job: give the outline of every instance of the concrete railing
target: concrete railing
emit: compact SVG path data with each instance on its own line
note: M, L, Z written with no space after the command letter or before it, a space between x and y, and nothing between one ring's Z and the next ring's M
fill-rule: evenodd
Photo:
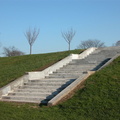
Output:
M72 61L74 59L83 59L93 52L93 51L97 49L93 47L94 48L90 48L86 50L80 54L72 54L69 56L65 58L53 65L42 71L38 72L28 72L29 76L29 80L32 80L45 78L45 76L50 76L48 75L54 72L58 69L59 69L65 65L66 65Z
M8 93L12 91L16 88L23 85L23 83L28 81L28 75L26 75L28 74L24 75L21 77L12 82L1 88L0 89L0 97L1 99L2 95L7 95Z

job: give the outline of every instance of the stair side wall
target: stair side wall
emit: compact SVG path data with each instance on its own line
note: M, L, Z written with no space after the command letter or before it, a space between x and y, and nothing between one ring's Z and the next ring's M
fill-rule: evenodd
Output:
M28 75L26 75L28 74L24 75L21 77L12 82L1 88L0 89L0 100L2 96L2 95L6 95L10 92L14 90L16 88L23 85L23 83L28 81Z
M78 59L83 59L89 55L97 49L96 47L92 47L90 48L89 48L80 54L79 53Z

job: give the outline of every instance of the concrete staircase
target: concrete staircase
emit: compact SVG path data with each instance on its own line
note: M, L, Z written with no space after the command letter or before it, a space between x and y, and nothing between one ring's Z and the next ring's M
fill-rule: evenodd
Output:
M73 81L72 80L66 79L50 79L44 78L46 79L36 80L31 80L27 83L24 83L24 85L14 90L15 91L8 94L10 95L4 96L3 95L3 99L9 101L14 101L25 102L40 103L40 102L43 103L47 103L47 101L51 99L53 97L59 92L62 90L60 89L64 89L65 85L71 84L69 83Z
M7 95L3 95L2 98L3 101L10 101L21 102L40 103L47 104L49 100L50 100L63 90L78 78L82 80L86 75L87 73L87 71L95 71L97 70L113 57L117 54L119 54L120 52L120 48L118 47L112 47L108 48L100 48L96 50L91 54L85 58L83 59L77 59L73 60L68 64L57 70L53 73L49 75L42 79L29 80L29 81L24 83L24 85L20 86L17 88L16 88Z

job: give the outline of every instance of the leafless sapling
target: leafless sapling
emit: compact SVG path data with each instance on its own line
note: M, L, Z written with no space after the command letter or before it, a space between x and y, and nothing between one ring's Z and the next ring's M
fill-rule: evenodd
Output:
M39 34L40 30L36 28L33 29L29 28L24 34L26 38L27 39L30 46L30 54L32 54L32 48L33 44L37 38Z
M71 42L76 33L72 28L66 32L61 32L62 34L62 36L68 44L68 49L70 52L70 46L71 48L70 44L71 46Z

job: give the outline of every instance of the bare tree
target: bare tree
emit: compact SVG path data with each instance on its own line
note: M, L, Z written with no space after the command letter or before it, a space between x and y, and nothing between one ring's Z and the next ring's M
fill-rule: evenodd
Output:
M15 56L19 56L24 55L24 53L17 49L13 46L13 47L6 48L6 47L3 48L4 50L3 54L7 57Z
M100 42L102 41L95 39L91 40L93 39L88 39L90 40L82 41L81 42L77 48L80 49L87 49L91 47L95 47L100 48L101 47L105 47L105 46L104 42Z
M120 46L120 40L119 40L112 46Z
M62 34L62 36L68 44L68 49L70 52L70 48L71 42L72 40L75 35L76 32L71 28L71 29L66 32L61 32Z
M33 44L37 38L39 34L40 30L36 28L33 29L33 31L30 27L24 34L26 38L27 39L30 46L30 54L32 54L32 48Z

